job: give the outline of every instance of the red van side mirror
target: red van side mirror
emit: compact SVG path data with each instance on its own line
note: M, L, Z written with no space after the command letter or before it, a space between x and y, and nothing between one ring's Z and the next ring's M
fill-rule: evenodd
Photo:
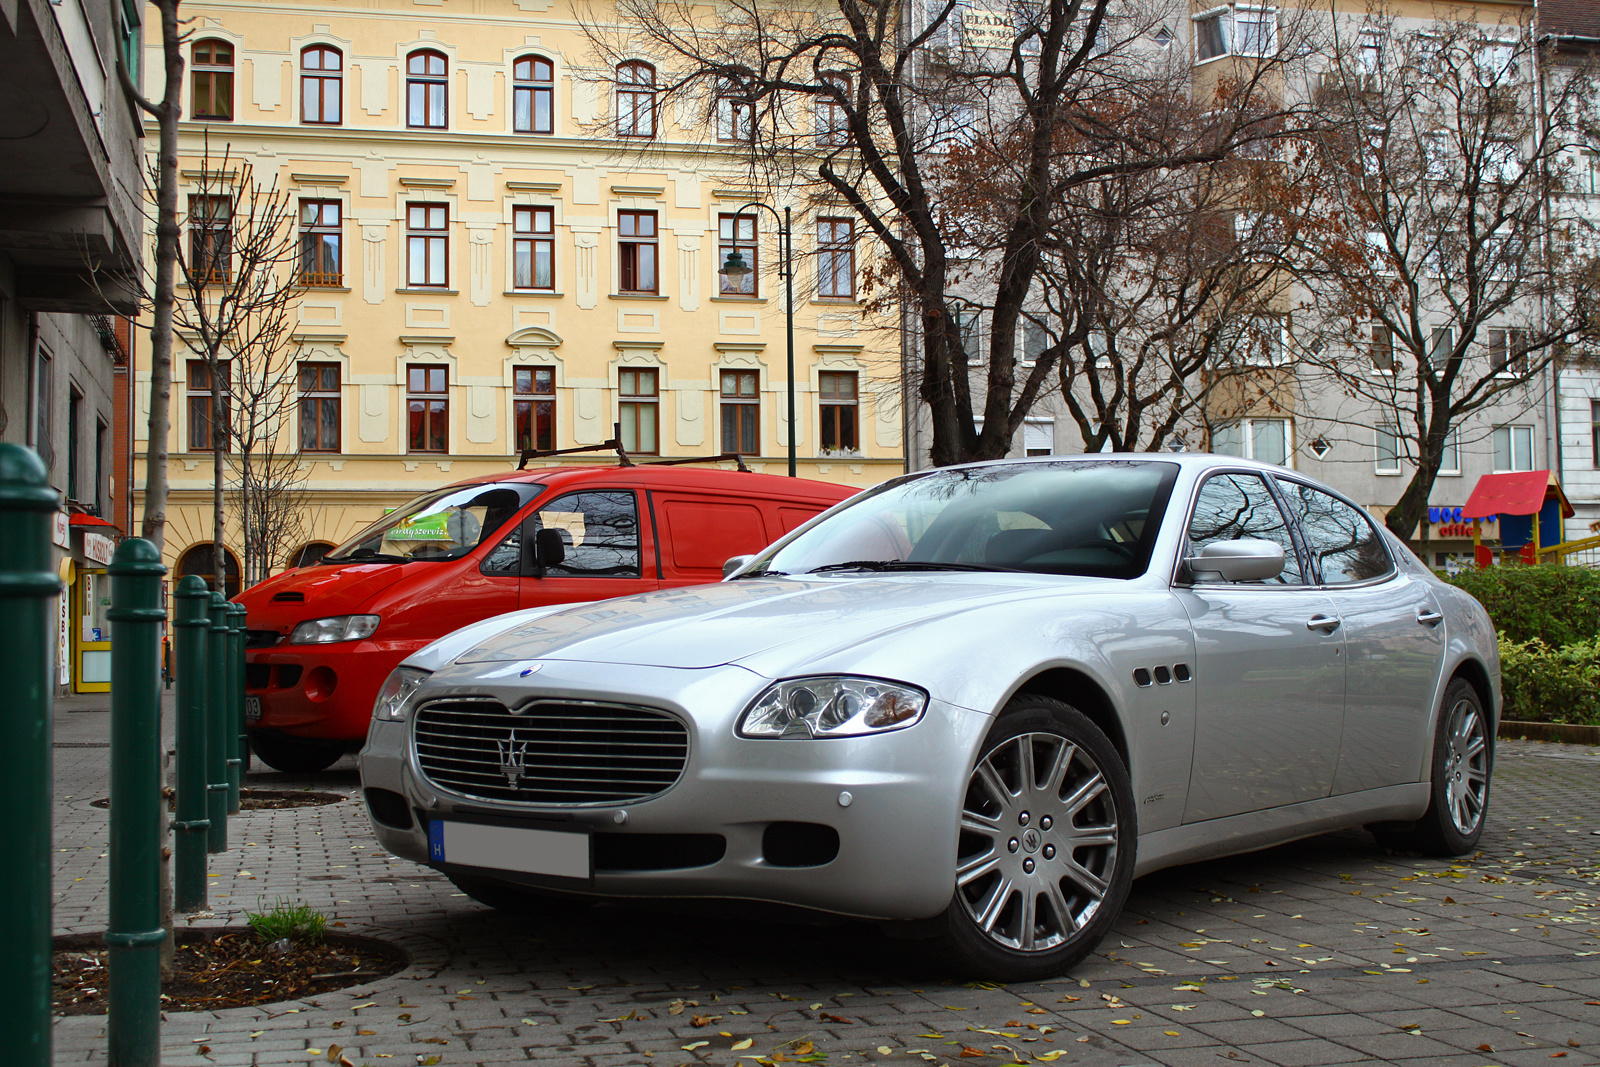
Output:
M558 528L541 528L535 533L534 544L537 564L542 567L559 565L565 560L566 554L565 550L566 544L562 530Z

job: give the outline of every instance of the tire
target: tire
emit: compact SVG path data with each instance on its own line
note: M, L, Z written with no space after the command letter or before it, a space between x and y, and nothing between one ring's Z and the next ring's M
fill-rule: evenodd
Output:
M1089 955L1109 930L1124 905L1132 882L1137 835L1131 783L1122 759L1103 732L1085 715L1059 700L1026 694L1013 698L992 726L969 778L963 802L953 898L945 914L941 948L972 975L1004 982L1035 980L1060 975Z
M344 746L336 742L324 742L296 739L286 735L251 731L248 736L250 749L267 765L283 773L311 773L327 769L344 754Z
M1441 857L1458 856L1473 852L1481 837L1488 809L1494 752L1494 742L1478 691L1463 678L1454 678L1446 688L1433 741L1430 802L1425 814L1414 823L1384 823L1368 827L1380 845L1391 851Z
M590 907L590 902L583 898L547 891L490 878L460 874L447 874L448 879L463 893L475 902L498 911L532 917L555 917L571 915Z

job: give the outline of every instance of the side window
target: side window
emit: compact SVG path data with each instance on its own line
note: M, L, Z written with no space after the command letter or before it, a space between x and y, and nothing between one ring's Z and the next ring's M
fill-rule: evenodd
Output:
M485 556L480 567L481 573L488 575L516 576L520 573L521 550L521 525L520 523Z
M1297 515L1309 551L1321 573L1323 584L1332 585L1365 581L1387 575L1394 568L1382 538L1367 515L1360 510L1320 490L1294 483L1282 483Z
M565 544L565 558L561 564L543 568L548 576L566 576L640 578L640 540L637 508L633 492L593 490L573 493L560 497L538 510L538 528L560 530Z
M1255 474L1229 473L1212 476L1203 485L1197 498L1188 533L1192 555L1211 542L1244 539L1259 539L1275 542L1283 548L1285 559L1284 571L1266 584L1301 585L1304 579L1293 542L1282 512L1263 479Z

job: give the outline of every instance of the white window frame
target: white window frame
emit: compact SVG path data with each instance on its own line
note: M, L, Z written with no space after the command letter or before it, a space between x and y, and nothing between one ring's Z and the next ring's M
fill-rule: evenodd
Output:
M1460 441L1459 428L1453 426L1447 433L1441 452L1440 465L1436 472L1437 476L1460 476L1462 472L1460 460ZM1453 458L1453 465L1447 465L1447 456Z
M1194 61L1197 65L1232 56L1252 58L1269 57L1277 51L1279 42L1278 7L1240 4L1217 7L1193 14L1191 20L1194 26ZM1241 39L1240 13L1262 18L1246 18L1246 22L1255 25L1265 24L1269 27L1264 48L1260 51L1245 51L1239 47ZM1202 36L1199 25L1213 19L1217 19L1222 35L1222 52L1203 57L1200 52Z
M1399 433L1397 428L1391 425L1379 425L1374 428L1375 453L1374 473L1380 476L1398 476L1402 474L1402 465L1399 447Z
M1492 433L1494 447L1493 468L1495 473L1530 471L1537 469L1537 461L1535 453L1534 426L1521 424L1507 424L1494 427ZM1526 455L1526 466L1518 466L1518 439L1525 441ZM1506 457L1507 466L1502 466L1502 456ZM1501 445L1502 435L1505 441L1504 451Z
M1026 418L1023 423L1022 436L1022 450L1025 457L1032 454L1031 449L1045 447L1044 455L1055 455L1054 430L1056 420L1044 418ZM1042 447L1039 441L1044 441Z
M1283 465L1288 469L1294 469L1295 444L1294 423L1293 418L1242 418L1223 426L1237 427L1239 431L1240 449L1240 458L1256 460L1254 453L1255 427L1256 423L1277 423L1283 426L1284 461ZM1216 450L1216 430L1212 436L1212 449Z
M1287 315L1265 312L1251 317L1246 327L1252 335L1243 362L1249 366L1270 367L1285 366L1289 361L1288 350L1289 346L1288 325ZM1277 323L1276 336L1271 349L1263 359L1255 347L1256 334L1267 335L1267 330L1258 330L1257 323L1263 320Z

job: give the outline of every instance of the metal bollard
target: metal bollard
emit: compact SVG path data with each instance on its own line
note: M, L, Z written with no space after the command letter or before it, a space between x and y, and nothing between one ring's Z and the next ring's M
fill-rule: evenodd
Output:
M60 502L37 455L20 445L0 443L0 537L8 548L0 558L0 609L6 620L6 638L0 642L0 678L4 678L8 694L0 722L0 750L6 754L9 770L6 845L7 876L0 882L0 969L0 1045L8 1062L24 1067L49 1067L51 1060L51 869L54 856L51 839L52 770L51 765L51 651L55 642L53 599L62 589L50 557L51 522Z
M236 814L240 808L240 794L248 743L244 730L244 648L246 609L241 605L229 602L227 609L229 628L226 656L230 719L230 743L228 747L228 814Z
M160 948L167 935L160 921L160 864L165 816L160 773L160 630L166 616L161 604L161 578L166 572L154 543L134 537L119 543L109 569L113 601L107 617L113 622L111 709L111 786L109 868L109 926L104 938L108 948L108 1063L114 1067L157 1067L159 1060Z
M207 743L208 851L212 853L226 852L228 848L227 809L228 803L227 754L231 747L232 724L226 682L227 604L221 592L213 591L209 595L208 613L209 621L207 644Z
M210 823L207 813L207 713L208 679L206 667L210 596L203 579L191 574L179 580L176 592L173 659L175 664L177 719L177 809L175 822L174 885L175 908L181 912L201 911L207 907L207 836Z

